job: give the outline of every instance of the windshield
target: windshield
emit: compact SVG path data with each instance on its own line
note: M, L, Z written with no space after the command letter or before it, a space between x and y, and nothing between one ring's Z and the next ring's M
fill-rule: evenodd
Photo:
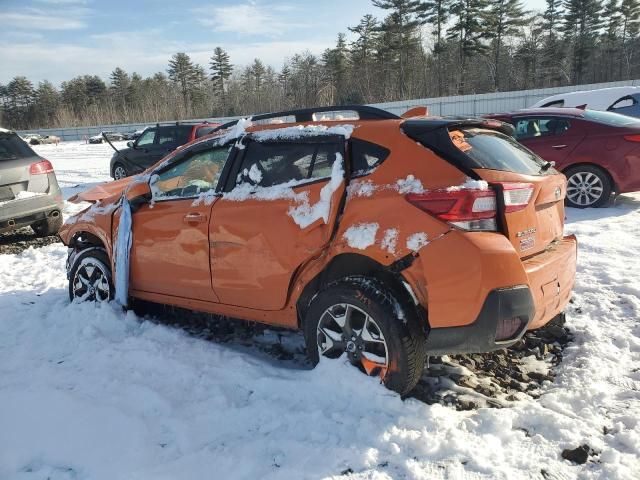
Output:
M31 157L36 155L28 145L14 133L10 133L0 132L0 161Z
M449 131L449 135L454 145L472 160L472 167L514 172L523 174L536 175L551 173L556 173L553 168L549 168L548 163L512 138L497 131L478 128L463 128Z
M585 110L584 114L584 118L598 123L616 127L631 127L636 126L640 127L640 119L616 113L610 112L591 110Z

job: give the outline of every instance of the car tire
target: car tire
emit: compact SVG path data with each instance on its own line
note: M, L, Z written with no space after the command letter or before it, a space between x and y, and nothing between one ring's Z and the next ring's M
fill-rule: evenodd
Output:
M110 263L105 251L99 248L91 248L79 253L76 257L69 273L69 297L72 302L75 300L81 301L108 302L114 298L115 290L110 267Z
M304 319L304 334L308 356L314 366L319 363L320 355L330 358L346 357L351 363L370 376L379 376L386 387L404 396L412 390L422 375L426 360L426 337L414 314L402 311L399 303L383 285L373 279L358 276L345 278L330 284L318 293L309 306Z
M31 227L36 236L41 237L45 237L49 236L56 235L62 226L63 220L61 213L56 216L50 216L43 220L33 223Z
M567 206L576 208L601 207L608 204L613 187L611 179L606 171L596 166L590 165L582 165L567 169L564 173L567 178L567 194L565 200Z
M124 165L120 163L116 163L113 168L113 173L112 178L113 176L114 180L119 180L123 178L125 178L130 175L129 174L126 169Z

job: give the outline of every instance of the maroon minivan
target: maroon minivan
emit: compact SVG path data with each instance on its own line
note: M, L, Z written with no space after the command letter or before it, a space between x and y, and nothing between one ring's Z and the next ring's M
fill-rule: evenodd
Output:
M580 208L605 206L612 192L621 193L640 191L640 119L610 112L569 108L538 108L521 110L510 113L486 115L487 118L492 118L511 123L515 128L516 139L544 159L555 164L556 169L563 172L568 179L566 202L568 206Z

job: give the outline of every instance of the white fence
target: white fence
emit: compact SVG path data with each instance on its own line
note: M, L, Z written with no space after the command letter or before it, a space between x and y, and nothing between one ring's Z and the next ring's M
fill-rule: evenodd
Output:
M467 115L471 116L491 113L506 112L529 107L537 101L555 94L583 90L620 86L640 86L640 80L630 80L625 81L529 90L492 93L409 100L375 104L371 105L400 115L409 109L416 106L427 106L431 115ZM43 135L57 135L64 141L73 140L81 140L86 137L98 134L102 131L132 132L157 123L137 123L133 124L105 125L88 127L76 127L19 131L18 134L37 133ZM223 123L239 117L194 119L187 122L199 122L206 121ZM160 125L168 125L176 122L160 122Z

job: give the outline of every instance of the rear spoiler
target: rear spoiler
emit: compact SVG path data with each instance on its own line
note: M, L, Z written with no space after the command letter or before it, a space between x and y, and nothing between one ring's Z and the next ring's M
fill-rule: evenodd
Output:
M498 131L509 136L513 136L515 132L515 128L511 124L494 119L478 118L450 117L426 117L428 118L410 119L402 123L401 128L406 134L412 137L415 135L433 131L443 128L448 130L466 128L485 128Z

